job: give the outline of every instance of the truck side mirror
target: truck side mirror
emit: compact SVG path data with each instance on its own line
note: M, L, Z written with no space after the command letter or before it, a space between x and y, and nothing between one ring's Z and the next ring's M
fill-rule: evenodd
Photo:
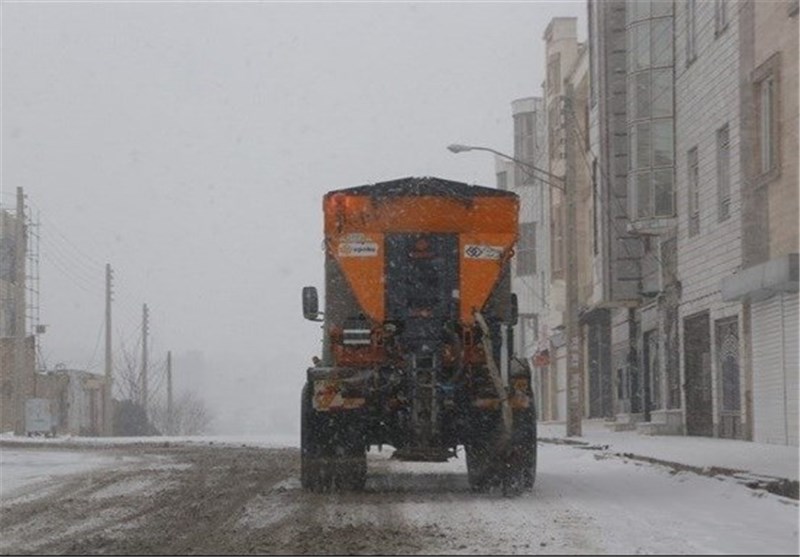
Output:
M312 286L306 286L308 287L303 287L302 294L303 314L305 319L316 321L319 317L319 309L318 296L316 288Z
M518 299L516 293L511 293L510 302L510 325L515 327L518 323L519 312L518 305Z

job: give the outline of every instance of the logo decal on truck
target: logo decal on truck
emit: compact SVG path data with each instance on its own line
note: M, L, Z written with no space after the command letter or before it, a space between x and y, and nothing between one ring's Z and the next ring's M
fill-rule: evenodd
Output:
M378 255L378 244L374 242L364 241L355 242L350 240L350 242L340 243L338 250L339 257L374 257Z
M468 259L501 260L503 253L503 248L498 246L480 245L465 245L464 250L464 257Z

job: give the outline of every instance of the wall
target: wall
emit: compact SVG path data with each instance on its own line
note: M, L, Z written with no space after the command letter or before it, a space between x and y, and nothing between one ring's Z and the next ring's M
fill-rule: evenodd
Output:
M25 344L23 379L21 385L21 394L15 391L16 384L14 379L16 339L10 336L9 338L0 338L0 433L14 431L17 419L24 420L24 403L18 404L19 399L24 400L33 396L34 388L35 346L34 337L26 337Z

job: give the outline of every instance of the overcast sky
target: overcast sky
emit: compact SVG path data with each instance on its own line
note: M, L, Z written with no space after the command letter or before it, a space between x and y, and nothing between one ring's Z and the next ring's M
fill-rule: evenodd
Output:
M2 148L2 203L13 206L16 187L24 187L31 209L41 217L41 321L50 327L40 341L46 363L102 371L101 329L104 315L104 263L115 269L114 344L136 344L142 302L150 306L153 362L170 350L177 355L176 382L200 391L216 409L218 432L280 428L294 431L299 420L299 392L307 365L320 346L320 326L301 319L300 288L306 284L322 287L322 195L328 190L409 176L432 176L494 186L494 164L486 152L452 155L445 147L454 142L488 146L506 152L513 150L511 100L540 94L545 68L542 34L553 16L578 16L581 41L585 39L585 1L512 3L67 3L2 3Z

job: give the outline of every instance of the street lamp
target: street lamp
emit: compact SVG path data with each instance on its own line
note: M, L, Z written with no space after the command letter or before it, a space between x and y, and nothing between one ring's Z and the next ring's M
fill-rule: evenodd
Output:
M460 144L451 144L446 148L455 154L474 150L490 152L500 157L511 161L518 165L531 169L532 171L547 175L549 177L558 180L563 184L565 180L564 177L553 174L545 170L526 162L491 148L478 146L472 146ZM564 186L555 184L540 178L538 179L563 193L566 193Z
M453 154L476 150L489 152L508 160L524 168L547 175L551 179L557 180L563 185L558 185L538 177L538 179L565 194L567 206L567 225L565 230L567 271L566 276L567 373L567 414L566 433L568 437L581 436L582 407L582 377L578 315L578 291L576 213L576 196L573 171L570 162L575 159L571 156L571 143L567 141L567 157L566 174L562 177L494 149L486 147L452 144L447 147ZM567 100L572 100L569 94Z

